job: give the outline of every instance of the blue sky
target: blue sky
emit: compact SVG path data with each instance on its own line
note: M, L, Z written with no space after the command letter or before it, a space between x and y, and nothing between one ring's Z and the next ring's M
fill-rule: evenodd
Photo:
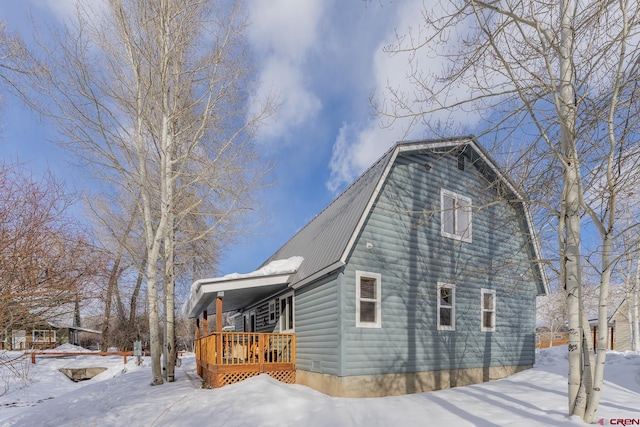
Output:
M258 135L259 152L268 160L276 162L271 178L274 184L259 194L264 209L252 220L256 228L253 234L228 248L219 266L220 274L252 271L319 212L347 185L369 166L396 141L405 137L401 122L392 129L383 129L372 115L368 99L373 90L383 93L388 82L395 86L405 86L406 58L399 56L391 58L381 49L394 41L394 32L419 24L421 2L382 2L326 0L246 0L252 18L248 36L254 50L261 83L257 95L274 89L279 95L282 105L277 115ZM78 176L64 162L64 153L46 141L47 128L39 124L35 116L21 108L14 99L6 98L0 112L0 156L4 159L26 161L36 174L48 168L72 186L78 186ZM6 21L10 30L19 32L28 40L31 26L28 15L54 23L69 18L76 0L2 0L0 19ZM409 138L422 137L418 128Z

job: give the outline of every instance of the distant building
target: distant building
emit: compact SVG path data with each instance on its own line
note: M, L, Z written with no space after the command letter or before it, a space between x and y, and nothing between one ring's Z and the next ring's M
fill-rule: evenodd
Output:
M626 351L632 350L632 328L629 320L630 318L630 313L628 305L628 300L624 299L616 308L609 318L608 323L607 350ZM590 321L591 329L594 341L594 346L597 346L596 341L598 336L597 319L595 319Z
M8 350L47 349L68 343L76 345L83 343L98 342L101 332L79 326L79 316L73 304L65 304L54 309L48 309L45 314L39 314L35 308L27 311L19 318L24 319L18 324L12 324L10 328L0 328L1 345L3 349ZM16 306L15 311L22 308Z

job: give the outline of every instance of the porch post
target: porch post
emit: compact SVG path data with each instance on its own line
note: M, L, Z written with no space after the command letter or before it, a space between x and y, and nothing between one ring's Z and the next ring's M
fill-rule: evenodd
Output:
M216 329L217 335L216 339L217 359L216 363L219 365L222 364L222 360L224 351L223 341L221 332L223 327L222 324L222 298L224 294L223 292L218 292L216 299Z
M203 376L202 369L200 363L202 356L200 349L200 343L199 339L201 335L200 326L200 319L198 315L195 320L195 344L194 348L196 355L196 370L197 374L201 377Z
M222 297L224 296L224 292L218 292L216 299L216 332L222 332L223 324L222 326L223 321L222 308Z
M203 313L203 336L207 336L209 334L208 321L208 317L207 310L204 310Z

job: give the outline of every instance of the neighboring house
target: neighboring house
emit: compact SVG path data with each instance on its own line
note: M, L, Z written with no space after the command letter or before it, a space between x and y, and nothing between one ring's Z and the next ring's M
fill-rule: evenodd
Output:
M633 304L630 305L628 299L624 299L618 306L614 312L609 318L609 322L613 324L613 339L614 349L620 351L628 351L632 349L633 336L631 320L633 318L631 311Z
M11 330L1 329L4 333L2 341L2 347L7 350L48 349L67 343L78 345L82 343L98 342L101 332L79 326L79 321L74 304L64 304L54 309L48 309L45 314L40 314L34 309L30 310L28 315L23 316L23 320L20 325L12 325Z
M235 339L247 344L259 339L265 351L270 349L275 337L285 334L286 345L278 348L278 354L293 348L293 358L278 361L294 363L295 381L334 396L385 396L447 388L500 378L533 366L535 346L536 296L545 294L548 288L524 194L500 171L472 136L455 139L398 143L264 263L264 268L251 274L199 280L192 285L192 295L183 310L187 316L198 319L199 333L212 339L200 338L197 353L199 371L209 384L225 363L251 363L251 352L246 349L226 358ZM236 330L253 331L257 335L233 333L233 338L219 331L208 335L207 315L236 310ZM269 269L277 262L298 261L291 267ZM259 362L267 361L267 352L258 351Z
M607 350L626 351L632 350L632 327L629 320L631 314L628 305L628 300L624 299L617 307L608 320ZM594 342L594 347L596 347L598 334L597 325L597 319L590 320L590 324Z
M616 337L615 324L609 320L607 329L606 350L617 350L615 342ZM594 319L589 319L590 330L591 332L591 337L594 349L595 350L597 349L598 345L599 332L598 327L598 318Z

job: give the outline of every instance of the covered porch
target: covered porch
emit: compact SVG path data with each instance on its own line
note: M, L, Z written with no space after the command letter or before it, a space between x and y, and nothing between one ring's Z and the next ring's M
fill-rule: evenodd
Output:
M291 277L296 271L302 259L298 257L294 260L275 261L276 265L269 265L262 269L248 274L236 274L218 278L200 280L193 283L190 297L183 309L183 313L190 318L195 318L196 326L196 337L195 345L197 372L202 378L206 387L215 388L234 383L264 373L280 381L287 383L295 383L296 336L292 333L281 333L276 324L267 332L263 331L259 332L253 331L223 332L223 312L242 311L254 304L287 290ZM210 329L208 317L215 313L215 327Z

